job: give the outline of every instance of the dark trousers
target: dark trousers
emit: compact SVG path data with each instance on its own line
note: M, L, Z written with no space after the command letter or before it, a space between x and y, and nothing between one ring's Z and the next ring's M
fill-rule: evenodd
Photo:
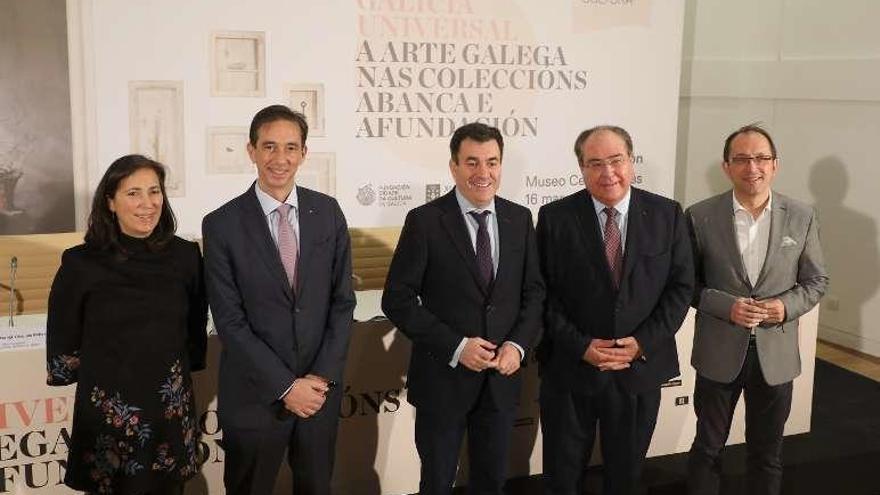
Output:
M637 493L642 468L655 426L660 404L660 388L636 395L621 389L612 379L602 390L589 395L554 389L551 384L542 383L540 395L541 421L543 439L544 495L574 495L582 493L583 476L593 449L597 426L601 436L601 449L604 468L603 495L628 495Z
M280 415L258 428L245 428L223 424L223 446L225 451L224 472L224 483L227 495L272 495L280 466L286 449L293 480L293 494L298 495L329 495L334 456L341 396L341 390L335 389L328 397L320 412L309 419Z
M469 476L467 493L473 495L501 495L506 478L509 459L509 446L515 414L515 408L500 408L495 405L489 390L485 384L473 408L457 413L431 411L416 407L415 442L421 462L421 474L419 488L419 495L450 495L455 478L461 444L466 431L468 441Z
M771 386L766 383L761 370L756 348L753 341L749 347L742 370L734 381L728 384L716 382L698 375L694 395L694 406L697 417L697 427L696 436L690 452L688 466L688 489L690 494L719 494L721 463L721 453L727 440L735 408L741 393L744 393L746 412L747 481L748 493L752 495L776 495L780 493L782 474L781 452L784 426L791 408L792 392L792 382Z

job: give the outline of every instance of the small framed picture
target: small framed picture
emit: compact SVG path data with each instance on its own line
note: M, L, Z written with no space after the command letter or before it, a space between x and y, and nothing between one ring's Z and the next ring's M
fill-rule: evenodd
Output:
M327 194L334 197L336 193L335 160L336 162L335 153L329 152L308 152L304 163L300 167L296 176L296 183L301 186Z
M166 192L169 197L184 197L186 180L183 141L183 81L129 81L130 144L132 152L142 154L163 164L166 168Z
M247 152L248 134L248 127L208 127L207 132L206 174L210 175L225 174L254 174L254 167Z
M247 97L265 97L265 33L261 32L235 31L212 32L211 55L211 96L226 97L232 96Z
M294 110L304 114L309 127L309 136L316 136L320 137L325 136L324 113L324 88L323 84L317 83L294 83L284 85L284 91L289 107Z

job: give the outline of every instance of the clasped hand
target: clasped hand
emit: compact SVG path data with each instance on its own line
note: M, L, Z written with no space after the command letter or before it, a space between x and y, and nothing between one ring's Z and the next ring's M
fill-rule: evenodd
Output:
M638 358L641 354L641 349L636 339L632 336L619 339L605 339L593 338L583 356L583 360L596 367L601 371L614 371L626 369L630 367L632 361Z
M309 418L318 412L322 407L326 399L326 395L330 389L327 380L316 375L308 374L309 375L296 379L286 395L283 398L284 405L287 410L301 418Z
M747 328L753 328L762 323L766 323L775 324L783 322L785 318L785 309L784 305L780 299L775 299L757 300L750 298L738 298L734 303L730 311L730 320L737 325Z
M463 351L459 358L459 363L472 371L479 372L494 368L500 375L509 376L516 372L520 367L521 356L519 352L513 345L505 344L500 346L479 337L467 338Z

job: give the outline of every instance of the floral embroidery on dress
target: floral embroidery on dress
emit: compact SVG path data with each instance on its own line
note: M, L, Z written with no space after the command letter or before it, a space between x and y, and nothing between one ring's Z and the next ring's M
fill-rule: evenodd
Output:
M178 359L171 367L169 375L159 389L160 398L165 405L164 415L166 419L180 418L185 454L185 465L180 468L180 475L186 477L197 471L197 447L196 443L197 437L191 412L191 404L192 394L190 389L186 387L181 363ZM176 463L170 452L170 447L166 442L157 447L156 460L153 465L153 470L168 471L174 468Z
M145 467L133 457L138 447L143 447L152 435L150 424L141 418L141 409L124 402L118 392L114 396L110 396L103 390L95 386L91 392L90 399L97 409L104 414L105 423L120 433L115 437L106 433L97 435L94 451L88 451L85 455L86 462L94 467L90 470L90 476L97 484L97 493L113 493L112 479L115 473L121 472L130 477Z
M47 385L61 385L74 383L77 379L77 371L80 365L80 358L78 350L68 354L62 354L54 356L47 362Z
M185 455L186 465L180 468L180 476L187 477L195 473L198 469L197 445L196 443L197 437L193 419L188 413L182 420L181 425L183 436L183 441L185 449Z
M185 416L189 409L189 391L184 385L184 380L181 363L178 359L172 366L170 370L170 374L165 381L160 387L159 392L162 402L166 405L164 414L166 419L177 417L181 418Z
M175 459L171 451L170 445L167 443L162 443L157 447L156 456L152 466L152 470L163 471L171 471L174 467L176 463Z
M152 432L149 423L141 420L141 409L124 402L118 392L112 397L95 385L91 394L91 401L104 415L106 423L123 432L125 437L136 437L139 445L143 446L150 437Z

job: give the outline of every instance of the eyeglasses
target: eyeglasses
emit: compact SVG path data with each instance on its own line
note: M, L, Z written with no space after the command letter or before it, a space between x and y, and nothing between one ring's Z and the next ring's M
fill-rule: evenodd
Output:
M617 155L604 159L588 159L585 164L585 167L592 170L599 170L603 168L607 165L616 170L624 166L628 159L628 157L624 155Z
M753 160L756 165L765 165L776 159L776 156L764 155L753 156L743 155L738 155L730 158L729 163L740 166L745 166L749 165Z

